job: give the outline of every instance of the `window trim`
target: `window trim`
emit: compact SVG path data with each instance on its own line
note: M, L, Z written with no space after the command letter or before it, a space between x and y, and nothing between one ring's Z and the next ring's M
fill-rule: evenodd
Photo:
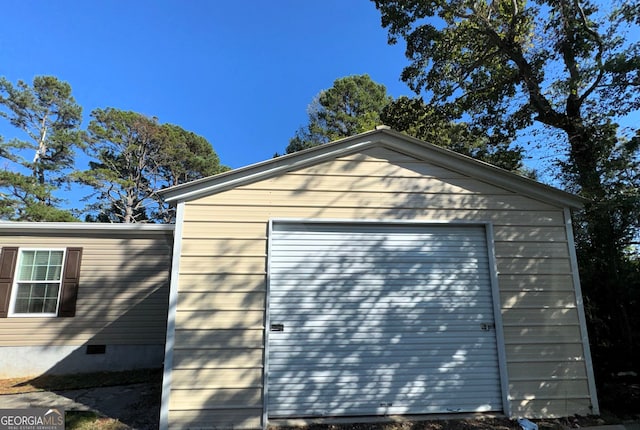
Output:
M46 318L64 318L75 317L76 313L82 265L82 255L83 247L68 246L68 247L60 247L65 251L64 264L62 270L62 287L58 301L58 305L57 314ZM0 319L9 317L10 303L13 292L15 290L14 285L18 257L21 247L17 246L0 246ZM42 314L12 314L11 317L24 318L43 317ZM56 249L59 247L43 248L44 249ZM29 249L35 247L26 247L23 249Z
M49 248L19 247L14 272L14 277L12 285L7 317L24 318L55 318L59 317L60 305L64 286L65 272L67 262L68 248ZM19 271L25 251L63 251L62 267L59 280L57 281L59 285L55 312L41 313L19 313L15 312L15 302L17 298L18 287L21 282L19 279Z

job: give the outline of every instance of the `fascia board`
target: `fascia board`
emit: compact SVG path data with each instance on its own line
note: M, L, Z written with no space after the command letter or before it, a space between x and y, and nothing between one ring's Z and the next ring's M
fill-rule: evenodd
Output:
M15 233L37 232L46 233L64 233L68 234L79 233L122 233L126 232L137 233L158 233L171 232L175 229L173 224L121 224L99 223L34 222L6 222L0 221L0 234Z
M383 145L402 153L430 162L457 172L483 181L554 205L576 209L582 208L588 200L581 197L516 174L481 161L393 131L383 130L390 137L384 140ZM414 145L406 145L407 141L412 142Z
M357 141L353 142L354 138L349 138L313 148L244 167L207 178L163 190L159 192L167 203L192 200L203 196L218 193L229 189L272 177L291 171L318 164L328 159L346 155L357 151L372 144L371 140ZM359 139L365 135L358 135Z
M331 158L347 155L368 147L379 146L386 147L413 157L430 162L486 182L560 207L581 208L588 200L504 170L489 164L437 146L389 129L382 129L368 132L323 145L240 168L211 177L176 186L160 191L166 202L173 203L180 201L187 201L279 175L294 170L314 165Z

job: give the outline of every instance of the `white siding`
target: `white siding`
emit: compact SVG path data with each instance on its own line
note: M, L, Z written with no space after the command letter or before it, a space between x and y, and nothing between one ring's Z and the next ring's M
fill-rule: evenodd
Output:
M264 311L266 296L268 225L273 218L374 220L487 222L492 224L503 320L507 367L511 367L517 379L509 382L510 409L513 416L545 417L590 413L590 392L583 375L562 374L561 370L575 362L586 368L578 319L559 326L554 319L564 311L573 318L576 300L569 258L569 244L562 207L540 199L524 196L464 173L464 168L456 171L429 162L429 153L425 152L422 159L384 148L370 148L358 154L325 160L313 166L296 169L186 202L181 236L182 250L179 272L177 314L198 312L220 315L220 319L205 329L176 326L174 350L177 358L194 354L197 359L180 359L173 369L199 367L209 378L234 374L233 388L189 389L189 379L181 380L182 373L175 374L181 389L172 389L169 422L176 428L196 426L248 428L262 425L263 400L252 395L262 388L262 377L243 378L263 369L264 327L254 319L246 323L237 307L246 305L249 311ZM554 362L561 373L545 375L546 363ZM527 361L532 376L522 375L522 368L512 364ZM533 307L546 311L519 316L521 312ZM191 396L197 396L199 406L186 407Z

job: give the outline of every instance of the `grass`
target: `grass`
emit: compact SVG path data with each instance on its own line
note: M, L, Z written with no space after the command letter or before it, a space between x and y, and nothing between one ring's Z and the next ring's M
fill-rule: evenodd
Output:
M138 370L115 372L103 372L85 373L65 375L45 375L34 377L17 378L7 379L0 379L0 395L5 394L17 394L44 391L63 391L95 387L125 385L159 380L161 373L161 369L143 369Z
M65 417L65 430L129 430L130 427L116 419L103 417L94 412L84 411L67 411Z
M30 377L6 379L0 379L0 395L17 394L47 391L63 391L99 387L113 386L160 381L161 375L161 369L144 369L140 370L115 372L101 372L61 375L44 375L36 377ZM71 411L67 410L65 416L65 430L130 430L129 426L115 418L106 417L92 411Z

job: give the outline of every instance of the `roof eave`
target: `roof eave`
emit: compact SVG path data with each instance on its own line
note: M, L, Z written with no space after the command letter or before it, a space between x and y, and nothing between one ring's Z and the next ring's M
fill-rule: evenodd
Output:
M332 157L347 155L365 147L377 145L387 147L402 152L420 159L424 159L450 169L558 206L576 209L582 208L588 200L581 197L535 181L486 163L390 129L377 129L333 142L226 172L210 177L166 189L159 192L164 198L166 202L174 204L181 201L187 201L279 175L285 172L310 166ZM402 143L411 142L411 147Z
M307 167L322 161L327 158L349 154L373 143L371 140L360 141L369 135L376 134L375 130L336 141L257 163L187 183L164 189L157 192L169 203L175 203L179 201L187 201L201 196L219 192L238 186L275 176L286 171Z
M139 223L127 224L93 223L71 222L8 222L0 221L0 234L9 233L30 233L34 232L49 233L63 233L67 234L80 233L142 233L159 234L173 231L175 226L172 224L137 224Z
M490 164L450 150L425 142L413 137L391 130L384 130L385 133L397 138L413 142L419 147L423 147L429 151L429 161L470 176L526 195L530 197L551 203L561 207L568 207L574 209L581 209L589 200L582 197L536 181L513 172L508 171ZM450 162L451 158L461 163L467 168L463 169L458 168ZM424 154L417 153L410 151L403 151L409 155L424 158Z

